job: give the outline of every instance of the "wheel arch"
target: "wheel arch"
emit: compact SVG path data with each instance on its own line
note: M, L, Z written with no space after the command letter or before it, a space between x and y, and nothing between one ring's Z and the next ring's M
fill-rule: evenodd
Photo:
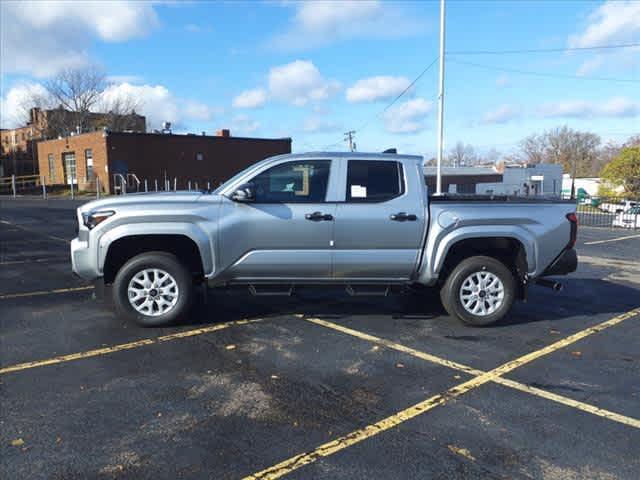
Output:
M183 233L136 233L119 236L109 241L104 248L99 249L102 255L101 266L105 284L112 284L117 273L126 262L137 255L148 252L166 252L174 255L187 266L197 280L204 278L206 272L210 271L211 260L207 261L207 254L203 255L203 245L190 236Z

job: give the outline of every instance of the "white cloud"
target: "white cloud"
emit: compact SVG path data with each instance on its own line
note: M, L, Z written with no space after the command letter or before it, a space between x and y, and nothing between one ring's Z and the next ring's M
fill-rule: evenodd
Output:
M426 115L432 111L433 103L421 98L416 98L403 103L395 107L390 108L384 115L386 129L391 133L415 133L426 129Z
M110 85L103 94L103 102L108 105L118 98L131 98L138 103L136 110L147 117L147 126L148 130L160 128L163 121L170 121L175 129L183 129L187 121L210 121L219 110L197 101L175 97L166 87L159 85L134 85L126 83L116 85Z
M151 2L127 2L118 0L97 2L41 1L0 2L0 29L2 36L0 51L0 66L3 73L22 73L42 77L49 76L65 68L77 68L89 62L87 50L95 39L110 42L119 42L145 35L158 24L158 19Z
M144 82L143 77L136 75L108 75L105 79L107 83L112 84L128 83L133 84L139 84Z
M303 126L303 131L307 133L333 132L339 129L340 125L333 121L320 118L315 116L305 119Z
M640 33L640 3L636 0L628 0L626 1L608 1L598 7L589 15L587 24L581 32L570 36L568 40L568 46L572 48L615 44L634 43ZM577 75L586 75L607 64L621 61L626 62L634 55L640 52L640 48L628 48L615 52L611 52L606 59L600 54L584 61L577 71Z
M539 114L544 117L551 118L565 117L570 118L616 117L634 117L640 115L640 103L624 97L615 97L601 104L583 100L569 100L556 103L542 105L539 109Z
M235 131L241 135L248 135L253 133L260 127L260 123L257 121L244 114L240 114L233 117L231 121L231 133L235 135Z
M303 106L312 101L317 101L326 99L337 92L341 88L338 81L323 78L317 67L310 61L297 60L288 64L271 68L268 79L269 91L272 98L299 106Z
M11 88L4 97L0 97L0 128L14 128L25 124L27 120L28 111L31 106L31 100L35 97L42 97L46 96L46 91L44 87L37 83L22 83Z
M296 10L287 31L273 38L271 44L276 48L286 50L298 50L317 47L346 39L362 37L384 38L409 36L424 30L424 25L402 11L397 5L389 4L384 4L378 0L327 0L323 1L292 2Z
M486 112L483 118L483 124L501 124L506 123L520 116L521 112L520 108L513 105L504 104L493 110Z
M234 107L239 108L257 108L262 106L266 103L267 99L267 93L264 89L260 88L255 88L257 89L246 90L242 92L234 98L232 103Z
M375 76L359 80L352 86L347 89L346 94L347 101L351 103L370 102L392 98L398 95L408 88L411 82L407 77L381 76Z
M573 35L569 37L569 47L585 47L619 43L632 41L635 34L640 33L640 2L633 0L625 1L610 1L606 2L597 8L589 17L589 23L582 33Z

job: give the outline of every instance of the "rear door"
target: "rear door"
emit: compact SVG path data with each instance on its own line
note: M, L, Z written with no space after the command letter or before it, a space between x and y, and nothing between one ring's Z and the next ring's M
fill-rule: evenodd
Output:
M417 165L409 165L417 172L406 172L403 162L392 160L359 160L349 159L342 177L345 193L344 201L337 204L335 216L333 260L334 278L349 280L409 279L415 271L424 235L426 213L422 197L424 191L418 183L422 178Z

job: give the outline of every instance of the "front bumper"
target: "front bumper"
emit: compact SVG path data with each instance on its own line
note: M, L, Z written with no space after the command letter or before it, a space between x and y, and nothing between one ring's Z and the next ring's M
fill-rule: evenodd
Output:
M545 270L541 276L565 275L576 271L578 263L577 254L575 249L571 248L562 252Z
M91 250L89 247L88 241L83 241L78 238L71 240L70 249L73 272L84 280L92 281L101 276L100 274L96 269L94 259L91 255Z

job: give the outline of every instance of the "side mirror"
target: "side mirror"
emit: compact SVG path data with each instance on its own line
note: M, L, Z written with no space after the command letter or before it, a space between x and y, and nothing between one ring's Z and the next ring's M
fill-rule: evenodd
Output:
M237 202L251 202L255 199L253 187L253 184L243 184L231 194L231 200Z

